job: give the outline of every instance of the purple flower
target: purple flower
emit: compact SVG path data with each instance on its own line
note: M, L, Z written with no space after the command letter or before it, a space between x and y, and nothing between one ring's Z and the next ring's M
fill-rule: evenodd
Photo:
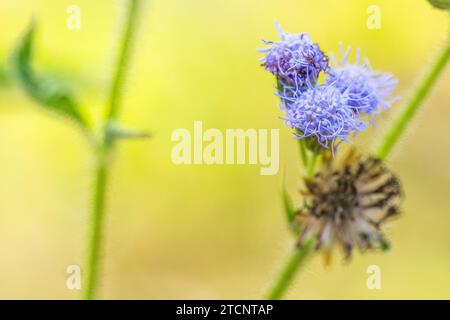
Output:
M350 52L350 48L343 54L342 63L329 71L329 76L326 81L326 84L335 86L339 88L341 92L349 94L349 103L358 113L365 113L370 115L377 114L381 111L390 107L395 100L391 97L392 93L396 87L397 81L391 74L373 71L367 59L360 65L360 49L357 50L356 64L349 64L347 59Z
M338 139L342 141L348 141L348 135L367 129L367 125L362 121L349 103L349 95L345 92L341 92L337 87L330 85L324 85L322 86L309 87L299 95L294 95L282 96L283 106L285 113L285 121L288 126L296 129L296 135L299 139L312 137L317 139L317 142L324 147L334 147L335 143Z
M268 48L259 50L267 53L265 57L261 59L266 70L272 73L277 77L278 81L286 85L294 85L297 87L302 87L309 83L315 83L321 71L325 71L328 66L328 57L322 52L317 44L314 44L307 33L294 34L284 33L277 23L277 30L282 40L276 42L266 41L262 43L272 45Z
M277 94L280 98L285 115L284 119L287 125L295 129L295 134L298 139L308 138L308 141L317 141L318 145L326 148L335 146L336 142L345 141L349 142L348 137L367 128L367 114L373 120L379 112L390 107L395 100L391 98L392 93L397 85L397 81L391 74L373 71L367 59L360 64L360 51L357 50L356 64L349 64L347 59L350 52L350 48L344 53L341 63L336 63L336 67L332 69L328 65L328 57L322 52L317 44L312 41L307 33L293 34L283 32L277 23L277 29L282 40L275 42L263 42L271 47L260 51L266 52L266 56L261 59L266 70L275 75L277 79ZM328 75L323 84L318 82L319 75L323 71Z

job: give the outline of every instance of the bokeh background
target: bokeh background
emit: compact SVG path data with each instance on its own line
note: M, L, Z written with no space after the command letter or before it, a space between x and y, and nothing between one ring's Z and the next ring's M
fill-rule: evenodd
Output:
M289 254L293 239L285 224L279 190L284 171L292 194L298 193L300 170L297 146L289 131L278 118L277 100L273 93L273 79L258 64L260 39L277 39L274 23L277 19L288 32L308 32L326 53L337 52L339 41L361 48L375 68L390 71L401 80L397 93L405 99L446 36L449 16L433 8L424 0L152 0L145 7L124 102L123 122L130 126L151 129L156 135L151 141L122 143L117 153L108 201L101 298L148 299L259 299ZM92 158L84 141L72 126L44 112L22 93L8 72L8 56L33 15L39 21L35 65L42 72L54 75L77 93L85 111L99 118L103 107L117 39L116 31L121 1L55 0L1 0L0 5L0 298L15 299L76 299L81 292L66 289L67 265L82 264L91 185ZM345 263L336 255L331 268L324 268L321 257L315 257L303 271L287 296L291 299L375 299L450 298L450 138L450 91L450 73L448 69L388 163L401 176L407 196L402 217L391 223L388 232L393 247L388 253L356 254L351 263ZM178 128L192 129L194 120L202 120L205 128L279 128L281 133L280 173L275 176L260 176L258 166L175 166L171 161L171 132ZM373 147L392 116L404 106L400 102L372 129L358 138L358 144L368 151ZM382 273L382 290L368 290L366 268L373 264L380 265ZM72 4L81 7L81 30L70 30L66 27L67 7ZM381 8L381 30L369 30L366 26L368 6L374 4Z

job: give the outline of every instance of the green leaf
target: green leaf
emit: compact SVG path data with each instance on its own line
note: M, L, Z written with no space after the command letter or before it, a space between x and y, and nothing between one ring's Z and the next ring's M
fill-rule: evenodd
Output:
M33 20L25 34L19 42L11 57L12 65L14 73L24 91L34 100L46 109L54 112L72 120L79 125L84 128L88 127L87 121L81 112L75 100L69 91L65 88L56 80L36 74L32 67L33 50L35 35L35 23Z
M285 181L283 181L282 189L281 192L285 214L287 220L290 226L291 225L292 225L296 215L296 211L294 207L293 202L285 186Z

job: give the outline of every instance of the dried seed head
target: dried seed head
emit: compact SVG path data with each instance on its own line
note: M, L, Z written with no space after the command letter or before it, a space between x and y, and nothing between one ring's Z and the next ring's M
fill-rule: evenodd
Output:
M399 203L402 196L402 190L398 179L380 160L367 156L357 155L353 149L346 157L343 162L338 165L328 159L324 159L324 169L312 178L305 180L306 189L303 193L307 198L307 206L298 212L297 221L300 231L299 246L312 237L317 238L316 249L322 249L328 256L335 245L341 246L347 259L351 258L352 249L357 248L362 251L388 247L380 227L388 219L399 214Z

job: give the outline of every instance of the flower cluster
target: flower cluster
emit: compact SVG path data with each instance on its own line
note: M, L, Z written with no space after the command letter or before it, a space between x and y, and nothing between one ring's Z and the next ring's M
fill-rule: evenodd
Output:
M322 52L318 44L314 43L306 33L296 34L284 33L278 25L277 27L281 40L277 42L263 41L271 46L261 51L267 53L261 60L266 70L274 74L277 80L277 94L281 99L282 103L281 107L285 114L284 119L287 125L294 129L297 139L312 138L325 148L334 147L338 141L349 141L348 137L367 128L366 116L373 119L381 111L389 108L394 100L390 97L397 84L396 79L390 74L373 71L367 59L361 65L359 49L355 64L348 63L349 48L343 55L341 63L333 67L329 66L328 62L329 58ZM326 76L325 81L321 84L318 79L322 71Z

